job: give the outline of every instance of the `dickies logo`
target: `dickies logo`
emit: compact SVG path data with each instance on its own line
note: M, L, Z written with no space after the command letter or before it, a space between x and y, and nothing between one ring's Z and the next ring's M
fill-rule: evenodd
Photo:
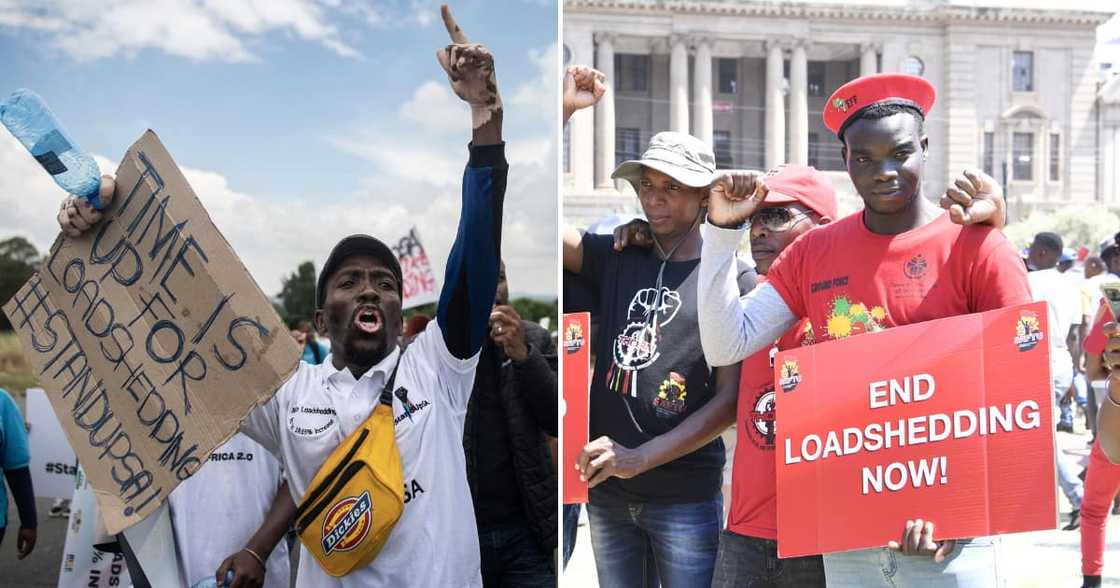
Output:
M779 385L785 392L789 392L796 388L801 383L801 377L798 364L795 359L783 361L780 372Z
M1028 351L1036 347L1039 342L1043 340L1044 335L1040 328L1040 324L1036 313L1029 311L1022 311L1019 318L1016 323L1016 334L1013 340L1020 352Z
M346 552L355 549L366 537L372 525L372 504L369 492L367 491L357 497L352 496L344 498L332 507L324 519L322 531L322 546L325 554L329 555L333 552Z
M857 97L854 95L846 99L838 97L832 101L832 106L837 110L846 114L850 108L855 105L857 101Z
M922 278L925 274L929 264L923 254L918 254L905 263L904 268L904 273L907 278L914 280Z
M585 340L582 326L578 323L572 323L567 326L564 335L564 348L568 354L573 354L577 352L583 347Z

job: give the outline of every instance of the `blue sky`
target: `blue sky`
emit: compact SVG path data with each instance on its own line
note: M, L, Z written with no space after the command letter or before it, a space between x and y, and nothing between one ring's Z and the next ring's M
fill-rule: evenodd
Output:
M433 53L448 42L436 2L327 0L169 1L163 3L0 0L0 95L25 86L42 94L79 144L96 155L106 172L147 127L158 133L214 219L266 293L277 293L281 278L305 258L321 264L333 243L346 234L361 231L392 239L415 222L440 275L458 216L458 187L471 130L466 107L451 92ZM450 6L470 40L483 43L493 50L506 114L507 155L512 164L506 204L504 250L514 293L556 294L556 94L558 86L556 3L465 1ZM57 233L53 218L61 193L7 133L0 133L0 207L12 214L0 215L0 238L22 233L44 251Z

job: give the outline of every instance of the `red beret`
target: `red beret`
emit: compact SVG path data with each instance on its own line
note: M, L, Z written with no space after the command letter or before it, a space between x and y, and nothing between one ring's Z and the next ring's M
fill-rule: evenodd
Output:
M762 207L777 206L797 202L825 217L838 220L838 207L834 188L826 175L812 167L790 164L773 169L763 178L769 192Z
M826 102L823 113L823 121L826 127L838 135L845 122L861 110L876 103L890 102L910 105L917 108L925 117L933 106L936 92L932 84L923 77L904 74L874 74L855 79L838 88Z

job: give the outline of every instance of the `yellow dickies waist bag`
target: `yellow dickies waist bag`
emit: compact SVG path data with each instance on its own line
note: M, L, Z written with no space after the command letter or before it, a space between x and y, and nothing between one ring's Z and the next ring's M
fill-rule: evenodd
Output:
M300 503L295 516L295 530L300 540L328 575L340 577L369 564L380 552L403 511L403 477L401 461L395 438L392 407L392 391L396 374L396 366L382 391L379 403L364 423L352 433L336 448L317 472Z

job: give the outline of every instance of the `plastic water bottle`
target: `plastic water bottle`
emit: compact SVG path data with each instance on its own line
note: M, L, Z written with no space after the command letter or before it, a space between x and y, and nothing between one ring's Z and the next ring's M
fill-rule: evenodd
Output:
M210 576L194 584L191 588L219 588L232 585L234 577L234 572L230 569L226 574L224 583L219 586L216 582L214 577Z
M100 171L92 156L72 142L43 99L31 90L19 89L0 104L0 122L15 136L56 182L65 191L88 200L96 209L101 210L103 206L99 198L100 180Z

